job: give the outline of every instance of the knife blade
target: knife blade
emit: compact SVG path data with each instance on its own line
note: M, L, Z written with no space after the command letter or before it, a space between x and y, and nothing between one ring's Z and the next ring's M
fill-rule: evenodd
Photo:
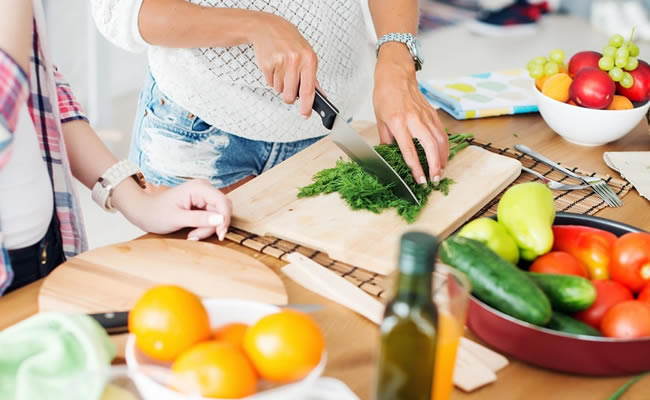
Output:
M87 314L100 324L106 331L110 335L128 333L128 311L114 311L116 312L97 313ZM325 307L320 304L291 304L287 305L277 306L281 308L286 308L299 311L306 313L312 313L320 310Z
M340 114L338 109L317 90L312 108L320 117L325 128L331 131L330 136L336 145L365 171L373 176L381 183L389 187L391 191L399 197L407 200L412 203L421 204L410 188L391 166L378 154L374 148L367 143L359 133L350 126Z

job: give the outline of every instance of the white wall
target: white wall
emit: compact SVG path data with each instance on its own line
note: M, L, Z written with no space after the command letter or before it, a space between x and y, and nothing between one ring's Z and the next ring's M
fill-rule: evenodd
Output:
M87 0L45 0L50 40L54 61L70 83L79 101L90 114L91 120L101 128L109 128L111 119L110 106L112 99L140 89L146 72L147 64L145 53L137 54L125 52L108 43L95 28L88 9ZM96 56L90 57L94 51Z

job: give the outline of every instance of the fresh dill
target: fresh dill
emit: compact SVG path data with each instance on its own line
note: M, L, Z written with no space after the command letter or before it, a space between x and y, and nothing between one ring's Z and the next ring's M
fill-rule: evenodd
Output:
M439 191L447 195L454 181L449 178L444 178L437 184L430 182L426 185L417 184L404 160L397 144L374 146L378 154L388 162L402 178L411 189L420 202L420 206L398 197L391 191L389 187L381 184L374 177L367 173L357 164L351 161L337 160L335 167L322 170L314 175L312 184L301 188L298 194L298 198L309 197L338 192L341 198L354 210L367 210L377 214L388 208L396 208L398 214L404 218L408 223L414 222L433 191ZM470 134L451 134L449 138L451 159L461 150L469 145ZM415 145L426 176L428 176L428 166L423 148L416 140Z

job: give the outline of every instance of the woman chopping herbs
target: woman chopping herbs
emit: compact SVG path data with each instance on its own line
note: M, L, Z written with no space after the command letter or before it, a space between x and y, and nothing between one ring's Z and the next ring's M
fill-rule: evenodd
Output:
M173 187L189 178L205 178L218 188L233 189L313 143L328 133L317 116L310 118L316 88L322 90L331 102L344 111L349 110L359 77L367 73L362 67L365 42L361 0L228 0L92 0L93 14L99 30L116 45L131 51L148 50L150 70L140 97L134 129L130 158L136 162L150 182ZM428 181L439 182L449 155L448 138L438 116L419 91L415 75L423 61L417 44L418 0L389 1L368 0L378 39L374 80L374 105L381 143L397 143L416 182L426 185ZM418 158L413 139L418 139L426 155L426 169Z

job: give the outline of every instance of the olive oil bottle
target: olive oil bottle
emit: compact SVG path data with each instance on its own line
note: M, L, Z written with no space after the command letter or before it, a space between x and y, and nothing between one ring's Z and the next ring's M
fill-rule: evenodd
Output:
M401 237L399 260L399 276L396 283L396 292L394 298L387 305L383 321L380 327L381 343L375 396L375 400L430 400L433 383L435 352L437 333L437 310L433 302L432 291L432 278L438 246L438 242L435 237L424 233L410 232Z

